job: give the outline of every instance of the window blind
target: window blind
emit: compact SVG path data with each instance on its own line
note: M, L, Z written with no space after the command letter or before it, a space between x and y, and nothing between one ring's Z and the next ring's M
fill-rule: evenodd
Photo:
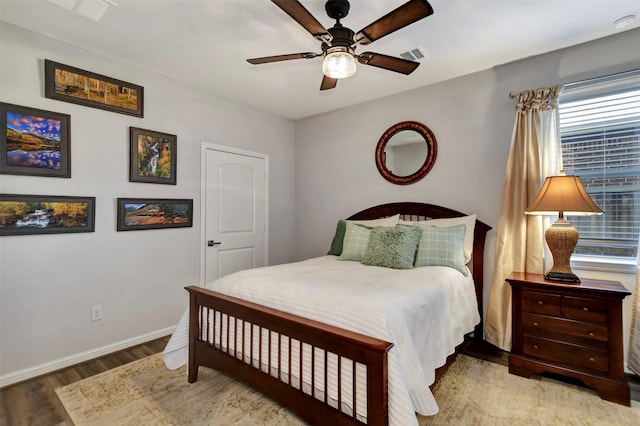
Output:
M580 176L585 188L594 201L606 212L600 216L574 216L569 219L581 234L575 254L635 258L640 230L640 69L627 73L566 85L559 98L560 130L564 170L567 174Z

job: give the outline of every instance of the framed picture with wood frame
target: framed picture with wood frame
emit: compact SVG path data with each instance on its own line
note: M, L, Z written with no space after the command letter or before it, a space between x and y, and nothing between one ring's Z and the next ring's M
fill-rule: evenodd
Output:
M144 90L142 86L126 82L120 80L45 59L45 97L133 116L143 117L143 104Z
M177 136L170 134L149 130L142 129L134 127L130 127L130 156L129 181L136 182L154 183L176 185L177 159Z
M171 228L189 227L193 226L193 199L163 199L141 198L117 198L117 231L141 230Z
M0 103L0 133L0 173L7 174L70 178L71 174L70 131L70 115L61 113L5 103Z
M95 232L95 197L32 195L0 194L0 236L47 234Z

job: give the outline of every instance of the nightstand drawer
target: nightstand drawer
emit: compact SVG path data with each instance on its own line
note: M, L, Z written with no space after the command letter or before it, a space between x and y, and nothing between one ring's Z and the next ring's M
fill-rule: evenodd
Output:
M608 353L601 350L568 344L528 335L524 335L523 346L523 354L546 361L568 365L604 373L608 373Z
M552 294L528 291L524 291L522 296L523 310L525 312L535 313L547 315L560 316L561 314L561 303L562 301L561 296Z
M607 323L609 315L607 302L599 300L580 298L565 296L564 299L564 317L577 320L603 323Z
M593 346L603 349L608 349L608 326L565 319L533 314L523 313L522 327L523 333L574 343Z

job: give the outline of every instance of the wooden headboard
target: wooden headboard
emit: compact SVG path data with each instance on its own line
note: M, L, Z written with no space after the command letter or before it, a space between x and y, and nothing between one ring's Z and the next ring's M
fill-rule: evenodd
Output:
M371 207L354 214L346 219L353 220L361 220L382 218L400 214L400 218L404 220L411 220L415 221L420 220L440 218L447 218L467 216L467 214L445 207L431 204L412 202L395 202ZM487 232L492 229L490 226L476 219L472 261L471 267L480 316L480 322L476 327L474 333L474 337L479 340L483 340L483 275L484 251L486 236Z

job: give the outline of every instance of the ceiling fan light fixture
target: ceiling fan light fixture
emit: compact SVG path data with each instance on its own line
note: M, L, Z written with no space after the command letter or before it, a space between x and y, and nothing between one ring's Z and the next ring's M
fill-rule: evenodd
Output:
M352 76L356 71L356 59L352 48L339 46L327 49L325 57L323 61L323 74L328 77L336 79L346 78Z

